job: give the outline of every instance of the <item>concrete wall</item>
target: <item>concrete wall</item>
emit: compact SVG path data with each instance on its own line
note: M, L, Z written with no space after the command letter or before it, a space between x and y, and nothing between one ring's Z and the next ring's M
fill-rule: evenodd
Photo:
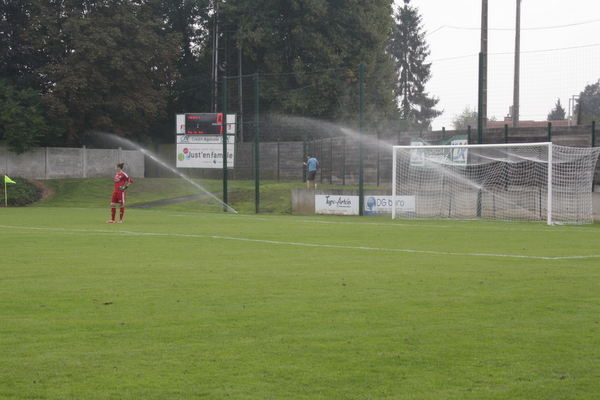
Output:
M111 177L114 173L114 167L117 163L124 162L125 166L124 170L132 177L145 177L145 157L140 151L134 150L110 149L66 148L34 148L33 151L18 155L7 150L6 142L0 142L0 175L30 179L96 178Z
M46 176L46 160L45 162L46 152L45 148L36 148L31 152L20 155L16 155L10 151L6 153L7 157L5 161L5 171L4 173L10 177L33 178L39 178L44 179Z

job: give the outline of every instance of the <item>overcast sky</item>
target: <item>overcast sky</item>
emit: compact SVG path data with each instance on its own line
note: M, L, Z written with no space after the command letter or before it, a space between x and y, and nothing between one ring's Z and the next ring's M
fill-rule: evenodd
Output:
M544 120L560 98L562 106L568 111L573 95L577 95L589 84L596 83L600 77L600 0L521 0L521 25L520 46L521 50L520 77L520 120ZM411 0L411 6L419 8L431 53L428 59L432 64L432 78L425 87L430 95L440 98L437 108L444 110L444 114L433 122L433 129L452 128L452 119L466 108L477 110L478 58L481 44L481 0ZM488 116L502 121L508 114L513 101L516 0L488 0ZM403 4L401 0L396 0L396 4Z

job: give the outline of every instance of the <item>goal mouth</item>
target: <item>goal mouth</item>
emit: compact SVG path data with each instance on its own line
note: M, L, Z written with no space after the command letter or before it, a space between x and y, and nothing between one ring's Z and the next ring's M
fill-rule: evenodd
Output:
M578 148L555 145L549 142L537 143L427 145L393 146L393 160L392 219L446 219L516 221L545 221L548 225L593 223L592 187L595 169L600 153L600 148Z

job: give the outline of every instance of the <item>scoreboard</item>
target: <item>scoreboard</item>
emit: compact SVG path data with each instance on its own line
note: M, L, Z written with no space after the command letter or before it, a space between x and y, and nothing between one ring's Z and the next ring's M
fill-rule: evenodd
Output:
M185 134L198 134L221 135L223 134L223 113L187 113L185 116Z

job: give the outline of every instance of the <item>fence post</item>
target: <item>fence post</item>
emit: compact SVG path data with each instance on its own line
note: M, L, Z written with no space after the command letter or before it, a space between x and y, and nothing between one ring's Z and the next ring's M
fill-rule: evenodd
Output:
M87 150L85 145L83 145L82 150L82 168L83 166L82 176L83 178L87 178Z
M345 187L346 184L346 135L342 136L342 183Z
M591 131L592 147L596 147L595 142L595 121L592 121L591 127ZM596 191L594 190L595 186L592 182L592 192Z
M363 130L364 126L364 64L362 63L360 64L359 87L359 132L360 136L359 141L359 216L363 216L364 212L364 177L363 152L364 152L363 145L363 138L364 134Z
M260 157L259 144L260 144L259 135L259 74L255 72L254 77L254 91L255 96L254 103L255 119L254 123L255 145L255 213L258 214L260 209Z
M224 204L223 211L227 213L228 193L228 180L227 157L227 137L228 139L227 130L227 78L225 75L223 78L222 90L223 100L222 110L223 114L223 124L225 124L225 128L223 133L223 125L221 128L222 137L221 137L223 145L222 147L223 151L223 180L222 184L223 188L223 202Z
M323 161L323 139L321 136L320 141L320 160ZM320 184L324 183L323 182L323 167L319 168L320 180Z
M380 132L377 132L377 187L381 186L380 185L380 139L381 135Z
M303 135L303 152L302 161L303 163L306 162L307 158L307 143L308 139L307 138L307 134ZM305 182L306 182L307 179L307 175L306 168L303 167L302 171L302 181Z
M333 149L333 136L334 135L330 134L330 178L329 176L330 185L332 184L333 172L333 158L334 154Z

